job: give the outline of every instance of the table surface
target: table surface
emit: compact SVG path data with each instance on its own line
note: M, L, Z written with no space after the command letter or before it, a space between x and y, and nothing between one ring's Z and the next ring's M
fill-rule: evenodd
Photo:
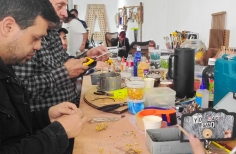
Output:
M88 105L84 102L83 97L84 93L91 88L91 81L89 76L85 76L83 82L81 96L80 108L84 111L85 116L89 119L95 117L118 117L121 119L115 122L107 123L108 125L107 129L102 131L96 131L96 124L86 123L83 128L79 136L75 138L74 149L73 154L109 154L122 153L122 150L127 150L131 148L136 150L140 150L146 154L150 153L147 148L144 141L145 137L144 133L134 126L131 122L134 116L126 112L122 114L118 114L106 113L98 110ZM125 117L121 118L121 115L125 115Z
M100 131L96 131L96 124L85 123L81 132L75 139L73 154L120 154L125 153L126 150L132 149L136 150L141 151L142 154L151 154L147 147L145 143L145 138L144 131L139 130L136 126L134 120L135 122L135 116L127 112L120 115L118 114L106 113L98 110L90 106L84 102L83 97L84 93L91 88L91 81L90 76L84 76L83 81L81 95L80 108L84 111L84 115L89 119L96 117L120 117L119 121L107 123L108 126L106 130ZM215 150L218 154L224 154L223 150L216 149ZM121 115L122 115L126 116L121 119Z

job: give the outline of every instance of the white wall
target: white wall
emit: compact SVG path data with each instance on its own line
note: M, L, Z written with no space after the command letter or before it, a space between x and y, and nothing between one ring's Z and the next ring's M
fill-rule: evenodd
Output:
M142 1L144 8L144 13L143 34L142 41L150 40L152 37L156 43L160 45L160 48L165 48L163 36L169 36L170 33L176 30L181 31L186 30L195 32L199 32L200 38L205 44L208 48L209 40L209 32L211 28L211 21L212 17L211 14L217 12L226 11L226 29L230 29L230 43L229 43L231 47L236 47L236 10L235 8L236 4L236 0L170 0L111 0L74 0L74 4L78 4L80 17L81 19L85 18L87 4L105 4L108 22L109 30L112 32L120 30L116 28L114 18L118 7L138 5ZM131 23L128 26L127 36L130 40L131 43L134 39L133 32L129 29L138 25Z

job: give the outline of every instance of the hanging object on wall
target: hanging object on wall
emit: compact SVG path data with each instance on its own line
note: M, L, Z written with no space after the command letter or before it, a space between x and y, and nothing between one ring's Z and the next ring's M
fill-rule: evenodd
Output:
M88 38L92 38L91 37L93 33L93 39L97 41L102 41L104 45L105 43L105 34L108 30L109 31L107 23L106 15L105 6L104 4L88 4L87 6L86 17L86 21L87 25L90 30L89 31ZM99 24L100 31L94 31L95 25L95 21L98 20L98 24Z
M125 31L127 31L128 23L131 22L137 22L140 35L140 40L142 43L142 31L143 15L143 6L141 1L139 6L125 6L121 8L118 8L118 12L116 13L115 18L116 27L119 28L119 26L123 26L120 28Z

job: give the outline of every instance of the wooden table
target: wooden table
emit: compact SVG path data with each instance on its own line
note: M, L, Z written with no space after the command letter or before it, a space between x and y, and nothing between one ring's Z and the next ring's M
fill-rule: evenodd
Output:
M131 148L137 150L142 150L141 154L151 154L147 147L145 143L145 137L144 132L139 130L132 121L134 120L134 116L127 112L120 115L116 114L106 113L95 109L84 102L83 97L84 93L91 88L91 81L90 76L85 76L83 79L82 89L81 96L80 107L84 112L85 116L89 119L92 117L119 117L120 119L119 121L108 123L108 126L106 130L100 132L96 131L96 124L92 124L86 123L83 128L79 136L75 138L73 154L122 154L126 153L122 150L127 150ZM214 153L215 151L218 154L222 154L226 153L223 150L215 148L213 144ZM125 115L125 117L121 119L121 115Z
M73 154L115 154L122 153L122 150L118 150L120 149L127 150L131 148L137 150L141 150L143 154L150 154L146 145L145 144L145 137L144 133L134 126L130 121L134 116L126 112L120 115L116 114L106 113L95 109L85 103L83 99L83 95L86 91L90 89L91 85L91 81L89 76L85 76L83 80L80 107L84 112L84 113L88 118L93 117L121 117L121 115L125 115L125 117L120 119L119 121L108 123L108 126L106 130L100 132L96 131L96 124L92 124L86 123L84 127L79 136L75 138Z

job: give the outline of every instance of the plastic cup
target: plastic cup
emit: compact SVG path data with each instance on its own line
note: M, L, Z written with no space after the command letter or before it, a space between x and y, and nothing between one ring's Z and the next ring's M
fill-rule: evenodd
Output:
M154 83L155 79L153 78L146 78L144 79L145 85L145 89L150 89L154 87Z
M145 133L146 136L146 130L149 129L156 129L161 128L162 120L162 118L158 116L153 115L149 115L144 117L143 118Z

